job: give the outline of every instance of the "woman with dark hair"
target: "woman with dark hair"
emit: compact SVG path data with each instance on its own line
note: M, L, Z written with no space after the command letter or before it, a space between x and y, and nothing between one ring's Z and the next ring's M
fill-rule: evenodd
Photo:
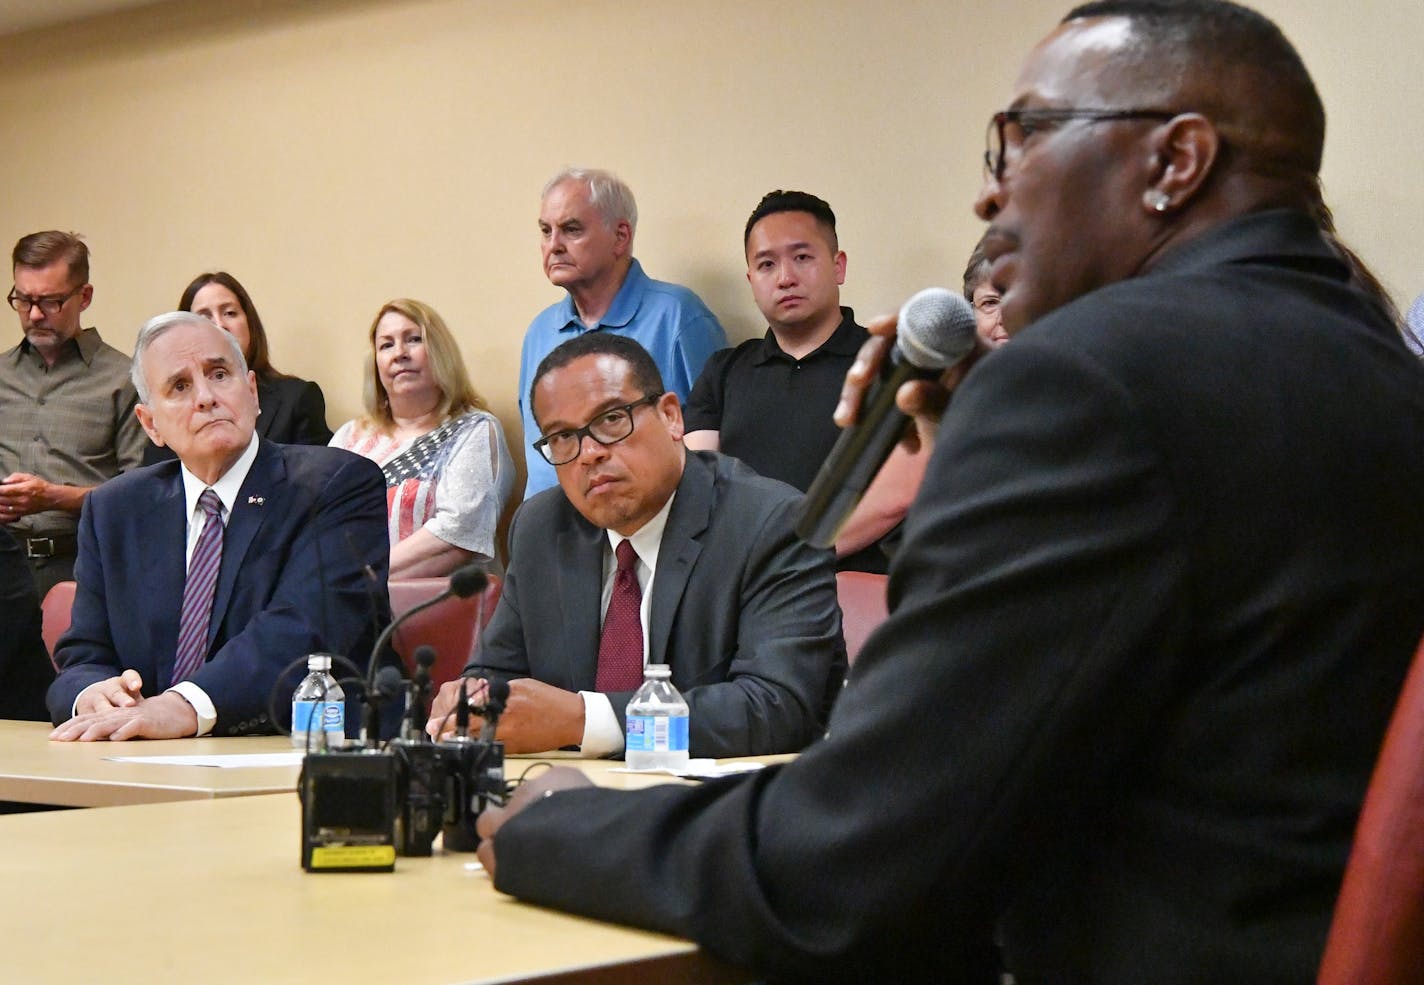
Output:
M503 508L512 491L514 470L501 425L472 386L457 343L442 317L427 304L413 299L395 299L382 306L369 328L370 355L366 362L363 392L364 415L342 425L330 443L369 458L382 466L388 485L391 578L442 576L471 560L495 560L497 528Z
M246 290L232 275L223 270L199 275L184 290L177 309L202 315L235 337L243 351L248 367L256 375L260 413L255 427L259 436L278 443L317 445L328 444L332 434L326 422L324 396L316 383L279 372L271 363L267 337L261 320ZM167 449L150 446L143 462L149 464L174 457Z

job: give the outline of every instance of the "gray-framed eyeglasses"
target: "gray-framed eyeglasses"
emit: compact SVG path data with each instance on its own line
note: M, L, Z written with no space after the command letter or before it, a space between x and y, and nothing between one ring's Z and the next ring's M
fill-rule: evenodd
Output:
M1027 137L1037 130L1070 122L1087 122L1092 123L1144 119L1166 121L1178 116L1177 112L1154 109L1028 108L996 112L991 118L986 132L986 148L983 161L985 180L991 177L996 181L1002 181L1005 169L1006 148L1019 148Z
M601 412L581 428L557 431L543 436L532 444L550 465L557 466L571 462L579 456L584 438L589 437L601 445L607 446L621 442L633 433L635 425L633 411L642 405L654 403L663 395L662 391L649 394L638 400L630 403L609 408Z
M64 296L57 298L44 297L38 298L33 298L20 293L12 287L12 291L7 296L7 302L16 312L26 313L34 307L38 307L44 315L51 317L58 313L66 302L81 293L86 285L82 285Z

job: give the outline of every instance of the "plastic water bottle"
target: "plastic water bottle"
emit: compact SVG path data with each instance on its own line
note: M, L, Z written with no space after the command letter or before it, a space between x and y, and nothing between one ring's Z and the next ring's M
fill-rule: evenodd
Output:
M343 747L345 740L345 710L344 691L330 673L332 657L325 654L313 654L308 657L308 673L295 690L292 701L292 745L298 750L314 752Z
M630 769L685 769L689 759L689 711L685 701L670 681L670 667L665 664L649 664L645 670L645 681L628 704L626 712L625 764Z

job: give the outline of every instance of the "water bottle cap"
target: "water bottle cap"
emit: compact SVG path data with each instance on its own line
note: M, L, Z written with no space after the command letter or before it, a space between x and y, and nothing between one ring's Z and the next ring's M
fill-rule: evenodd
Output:
M648 664L645 669L645 678L660 679L670 679L670 666L666 664Z
M330 671L332 664L332 657L328 654L312 654L307 657L309 671Z

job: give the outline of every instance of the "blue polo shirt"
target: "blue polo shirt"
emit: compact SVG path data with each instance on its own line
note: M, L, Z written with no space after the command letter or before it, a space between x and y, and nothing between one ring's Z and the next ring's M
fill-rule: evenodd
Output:
M662 376L666 390L676 392L684 404L709 355L727 346L725 333L717 319L698 296L686 287L650 279L635 258L620 290L598 325L591 329L582 324L570 295L542 311L531 323L523 340L518 399L524 433L522 444L528 471L525 499L557 484L555 471L531 445L540 433L529 404L529 389L541 360L562 342L588 330L614 330L639 342L651 355Z

